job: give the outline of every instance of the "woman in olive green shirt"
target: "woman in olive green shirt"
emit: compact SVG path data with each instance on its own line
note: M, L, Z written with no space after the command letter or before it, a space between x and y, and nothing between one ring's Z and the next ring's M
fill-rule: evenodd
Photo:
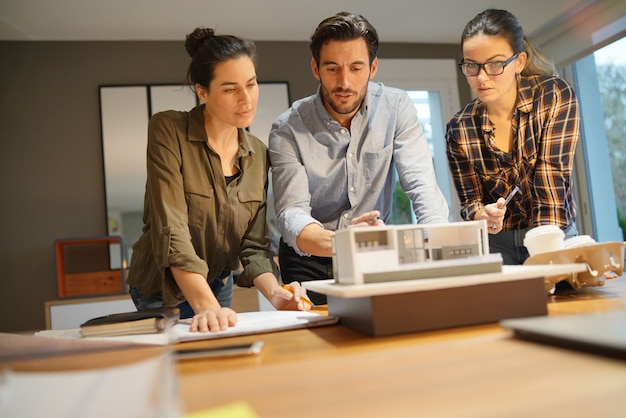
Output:
M188 73L188 82L193 85L202 104L188 112L170 111L157 113L151 118L148 129L147 178L143 219L143 234L134 246L128 279L132 298L139 311L164 306L179 307L183 318L192 317L191 330L217 331L236 324L236 313L231 309L233 280L232 271L242 265L244 270L238 277L238 285L249 287L255 285L276 308L307 310L311 306L303 301L307 293L296 283L291 285L293 293L281 288L277 279L278 270L272 259L266 219L266 200L268 169L268 154L264 144L245 130L252 123L258 100L258 87L256 75L256 53L254 43L229 36L218 36L210 29L197 29L187 37L185 47L192 59Z

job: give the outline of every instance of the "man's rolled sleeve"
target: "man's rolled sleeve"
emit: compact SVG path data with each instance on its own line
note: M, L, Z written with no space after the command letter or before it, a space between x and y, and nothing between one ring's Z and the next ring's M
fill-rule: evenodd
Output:
M295 208L288 208L281 212L278 216L279 221L282 226L283 236L283 240L296 251L296 253L302 256L310 256L311 254L302 251L297 244L297 238L305 227L313 223L319 225L323 228L323 225L301 209Z

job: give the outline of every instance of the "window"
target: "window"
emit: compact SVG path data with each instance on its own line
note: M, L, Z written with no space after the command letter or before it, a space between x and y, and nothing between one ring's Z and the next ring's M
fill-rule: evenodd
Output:
M458 199L450 176L445 147L445 124L460 108L457 81L457 69L455 60L439 59L380 59L377 74L374 81L380 81L386 85L403 89L408 93L414 104L419 119L429 143L438 184L447 201L450 208L450 219L460 218ZM415 218L410 202L397 183L394 193L393 213L387 223L394 224L415 223Z
M623 145L624 131L616 142L609 138L617 120L613 119L607 127L607 115L604 109L607 105L606 95L602 98L601 84L611 80L606 80L605 55L613 56L616 62L623 66L624 37L626 33L626 1L598 0L587 2L581 2L555 21L533 32L532 37L536 45L556 63L560 73L573 84L579 99L582 119L582 137L575 155L574 174L575 199L579 208L576 221L580 233L591 235L598 241L623 241L623 234L618 222L618 202L621 193L619 184L621 176L615 163L619 158L613 145Z
M606 134L613 187L617 209L618 223L622 232L622 237L626 240L626 178L623 174L626 170L626 57L622 54L626 49L626 37L604 47L593 54L597 72L599 90L604 118L604 126Z
M626 180L623 175L626 165L626 60L621 53L626 47L626 38L622 38L574 62L572 66L574 80L579 98L582 120L582 140L576 153L575 180L578 208L577 224L581 233L592 235L598 241L624 241L626 227Z

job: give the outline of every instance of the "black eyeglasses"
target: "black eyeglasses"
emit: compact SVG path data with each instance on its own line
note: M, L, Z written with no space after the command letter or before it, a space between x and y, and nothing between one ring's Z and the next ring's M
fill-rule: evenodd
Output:
M473 62L468 62L462 61L457 64L465 76L477 76L482 68L488 76L492 76L501 75L504 71L505 67L515 59L518 57L518 52L511 57L505 61L494 61L488 62L481 64Z

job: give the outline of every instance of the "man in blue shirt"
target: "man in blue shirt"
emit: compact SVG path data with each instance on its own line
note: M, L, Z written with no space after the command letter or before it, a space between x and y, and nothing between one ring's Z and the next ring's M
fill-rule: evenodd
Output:
M390 214L397 170L402 188L410 199L418 223L443 223L448 221L448 205L437 185L429 147L412 102L406 92L369 81L376 75L378 39L376 31L363 16L342 12L321 22L312 36L310 46L312 52L311 69L320 85L316 94L295 102L288 111L279 116L272 126L269 142L277 225L282 237L279 252L279 259L283 283L332 278L332 238L334 231L356 225L383 225ZM324 296L309 291L310 298L317 304L327 303Z

